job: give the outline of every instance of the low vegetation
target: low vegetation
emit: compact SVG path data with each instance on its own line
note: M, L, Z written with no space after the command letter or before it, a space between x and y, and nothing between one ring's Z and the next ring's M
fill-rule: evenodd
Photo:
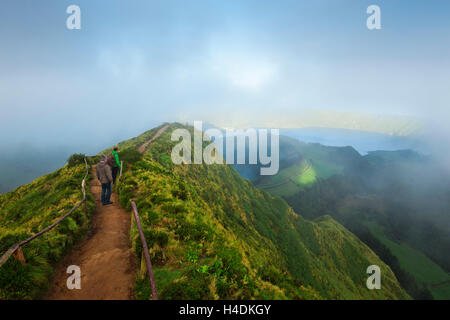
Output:
M155 128L138 137L119 143L120 156L126 165L116 188L120 203L131 213L130 201L134 199L139 210L155 271L156 284L160 299L410 299L409 295L403 290L389 267L366 245L330 216L326 206L314 221L308 220L294 212L284 200L254 187L251 182L242 178L235 169L226 165L173 165L170 156L173 145L169 135L175 128L192 128L173 123L142 155L135 150L151 138L160 128ZM80 183L84 174L83 155L73 155L66 166L12 192L0 196L0 252L4 252L13 244L34 234L55 221L81 199ZM89 191L87 213L80 209L53 230L22 248L28 263L24 266L12 257L2 268L0 274L0 299L30 299L42 296L48 286L53 267L88 229L95 204ZM381 267L383 290L368 290L366 286L366 268L373 264ZM148 280L138 274L134 293L138 299L149 299L151 295ZM143 253L137 231L134 227L131 231L131 244L138 257ZM293 153L285 167L299 162ZM310 203L311 215L319 209ZM99 156L90 159L90 164L99 160Z
M4 253L10 246L27 238L42 230L63 215L82 199L81 182L85 174L84 156L82 165L80 163L78 155L71 157L74 162L50 174L42 177L27 185L20 187L14 191L0 195L0 254ZM27 244L22 248L27 263L23 266L19 261L12 257L0 268L0 299L31 299L41 297L46 291L56 263L60 261L64 255L85 233L89 227L91 215L94 209L93 196L88 192L87 212L84 212L83 207L78 209L70 216L49 232Z
M301 189L291 186L281 195L295 211L308 219L315 219L326 214L330 215L350 230L368 245L385 262L389 265L407 292L416 299L448 299L450 295L450 285L444 285L450 278L450 259L447 253L450 240L448 233L448 211L450 207L448 192L450 183L448 177L434 164L428 158L407 150L392 152L382 151L372 152L365 156L355 156L354 151L348 150L349 155L335 156L342 148L312 146L319 151L307 155L318 157L312 162L327 164L328 169L337 157L335 165L341 165L341 172L325 178L320 178L313 184ZM276 189L267 189L269 193L278 194Z
M69 158L67 164L69 168L71 168L77 165L84 164L85 159L86 155L84 154L72 154Z
M156 284L160 299L363 299L405 299L409 298L399 285L391 270L366 246L353 235L330 217L323 217L315 222L307 221L295 213L283 200L256 189L249 181L242 179L232 167L221 165L172 165L170 154L173 144L170 140L172 130L181 126L174 124L153 143L142 160L128 167L118 186L119 198L123 206L130 210L130 201L135 200L140 213L155 270ZM384 290L367 290L365 283L367 278L366 269L370 264L378 264L382 269ZM150 299L150 289L147 280L138 277L136 285L136 296L141 299ZM136 230L132 230L132 241L134 249L139 257L142 251ZM138 148L138 142L127 146Z

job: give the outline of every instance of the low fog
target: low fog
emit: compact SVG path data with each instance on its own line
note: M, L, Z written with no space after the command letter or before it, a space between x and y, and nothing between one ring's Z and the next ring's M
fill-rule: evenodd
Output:
M450 163L448 147L449 92L447 87L450 62L448 3L381 3L382 30L371 31L366 28L366 9L372 1L317 1L305 3L290 1L268 3L254 0L242 1L134 1L126 4L120 1L96 2L81 0L77 2L81 9L81 30L67 30L65 10L71 1L13 1L3 4L0 13L0 37L2 44L0 55L0 128L2 155L0 162L2 180L0 185L10 184L16 186L62 165L69 154L79 152L92 154L164 122L201 120L224 128L247 127L265 127L288 128L315 126L367 130L390 134L402 132L406 119L412 119L414 130L407 132L432 147L431 151L444 164ZM326 112L333 121L325 121L323 117L307 118L305 114L318 111ZM392 118L398 119L398 130L392 127ZM368 122L351 115L365 115ZM27 179L16 179L21 171ZM369 126L377 119L379 126Z

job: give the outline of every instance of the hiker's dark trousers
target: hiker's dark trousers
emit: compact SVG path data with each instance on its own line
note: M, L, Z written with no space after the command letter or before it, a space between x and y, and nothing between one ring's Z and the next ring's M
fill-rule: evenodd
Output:
M112 169L112 173L113 183L115 184L117 176L119 169L119 167L118 166L114 166Z
M102 185L101 200L103 204L108 204L106 203L110 202L111 194L111 183L102 183Z

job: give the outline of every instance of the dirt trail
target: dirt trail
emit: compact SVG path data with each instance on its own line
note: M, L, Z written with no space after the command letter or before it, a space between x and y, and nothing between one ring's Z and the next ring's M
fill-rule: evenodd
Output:
M120 300L133 299L133 290L136 272L135 257L130 248L130 239L129 235L130 225L130 215L120 206L114 193L112 197L113 205L103 206L100 199L101 191L101 185L97 179L93 179L90 183L91 191L96 201L96 212L93 217L93 227L91 232L62 262L58 268L46 299L67 300ZM70 275L66 273L67 267L71 265L78 265L81 270L81 289L68 290L66 283L67 279Z
M138 149L139 152L143 153L148 146L164 132L168 127L168 125L166 125L164 126L158 130L156 134L149 140L140 146Z

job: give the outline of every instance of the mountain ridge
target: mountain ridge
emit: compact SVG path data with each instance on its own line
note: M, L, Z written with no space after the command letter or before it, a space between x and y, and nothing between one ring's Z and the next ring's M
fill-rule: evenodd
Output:
M135 150L151 138L162 126L154 128L137 137L118 144L126 166L123 175L117 185L118 198L123 207L130 211L130 201L135 200L140 213L154 268L159 297L163 299L399 299L409 299L392 272L365 244L331 217L325 216L313 221L306 220L297 214L281 199L254 187L250 181L243 179L230 165L175 165L171 162L170 153L175 143L170 140L170 133L177 128L193 129L182 125L175 123L148 147L144 155ZM367 267L373 264L380 265L383 286L381 290L370 290L366 288ZM138 276L136 282L135 292L138 299L148 299L150 294L148 283ZM131 230L132 248L139 257L141 251L137 231ZM8 283L8 279L0 279L1 293L9 297ZM46 195L50 196L58 190L46 190ZM16 192L11 192L5 196L12 200ZM36 242L37 247L45 245L45 240ZM58 179L65 179L65 175L58 175ZM24 295L32 298L32 292ZM97 156L89 162L98 161Z
M389 276L384 281L397 288L391 291L398 292L384 297L408 297L398 285L391 271L362 242L331 218L322 218L315 222L308 222L296 214L282 199L271 196L254 188L250 182L241 178L230 165L173 165L168 156L175 143L170 141L170 132L177 128L193 129L179 124L171 124L169 129L159 139L154 142L142 160L136 162L131 170L125 173L119 192L121 201L124 206L132 199L136 200L140 212L144 212L143 223L149 223L153 218L157 221L163 217L170 220L176 225L185 223L178 213L183 212L194 219L188 223L188 227L204 229L211 233L211 224L216 226L218 238L235 239L231 248L248 263L241 266L257 270L246 275L259 285L271 277L263 272L269 268L263 263L273 264L260 257L276 257L282 264L272 277L278 276L276 283L281 282L279 274L285 274L289 284L277 288L284 293L284 298L300 297L345 298L383 297L365 287L366 272L364 267L356 277L360 280L357 291L353 279L341 280L347 276L344 271L335 270L332 276L327 277L325 270L336 269L349 270L341 264L352 254L340 252L325 240L328 236L341 239L345 249L355 253L361 259L374 259L386 269ZM172 234L171 239L183 238L183 232L167 223L160 225L146 227L159 232ZM220 256L213 244L215 241L210 239L211 243L203 243L206 248L196 251L205 262L214 257L214 252ZM190 263L195 272L184 270L183 276L197 281L195 267L212 268L217 261L198 266L196 262ZM122 143L130 148L136 148L144 140L137 137L134 145L127 142ZM157 204L161 200L152 196L147 201L145 196L163 193L164 204ZM171 264L167 265L163 263L161 267L167 272L179 270ZM200 277L203 282L205 277L210 279L208 283L219 280L209 273ZM294 282L299 281L306 287L296 293ZM325 258L325 252L334 252L342 258ZM170 256L161 246L154 255ZM267 253L256 245L263 243L269 247ZM163 183L155 172L159 171L165 174ZM193 250L187 244L178 242L178 246L188 246L185 251ZM357 293L342 289L347 286L353 287ZM196 234L201 239L204 235L203 231ZM310 235L302 241L301 235ZM338 281L332 280L334 276L342 279ZM172 190L172 195L167 193L167 189ZM179 255L175 260L184 260ZM321 282L321 277L330 278ZM303 255L305 261L298 262ZM184 266L190 262L183 261ZM202 294L208 294L206 289Z

